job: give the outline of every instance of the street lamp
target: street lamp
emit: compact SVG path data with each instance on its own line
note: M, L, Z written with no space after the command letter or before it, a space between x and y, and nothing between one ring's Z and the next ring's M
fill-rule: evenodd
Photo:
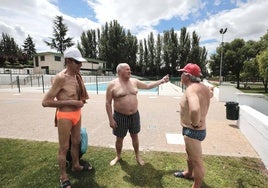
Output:
M220 30L221 31L219 31L222 36L221 49L221 53L220 68L220 72L219 81L219 85L221 85L222 79L222 66L223 52L223 37L227 30L227 28L223 29L222 27Z

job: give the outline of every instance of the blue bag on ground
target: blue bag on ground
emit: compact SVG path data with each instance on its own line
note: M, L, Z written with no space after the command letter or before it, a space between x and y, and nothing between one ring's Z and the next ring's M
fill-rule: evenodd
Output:
M80 150L82 154L86 153L88 146L88 135L86 131L86 128L81 128L80 137L81 135L81 150Z
M86 153L88 146L88 135L86 131L86 128L81 128L80 131L80 139L81 137L79 152L79 160L82 156L82 155ZM72 144L71 140L71 136L70 135L69 144L69 148L67 152L66 159L68 162L72 162L71 149L71 144Z

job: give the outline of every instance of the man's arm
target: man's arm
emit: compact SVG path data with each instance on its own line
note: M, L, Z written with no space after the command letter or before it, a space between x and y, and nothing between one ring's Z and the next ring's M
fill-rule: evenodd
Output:
M161 84L165 83L169 81L169 75L164 76L162 79L155 81L148 83L150 84L146 84L146 83L141 81L137 79L137 88L140 89L151 89L160 85Z
M59 93L62 88L65 81L64 77L60 76L57 76L52 86L48 92L45 95L42 101L42 106L45 107L50 107L59 108L67 106L73 106L77 108L82 108L84 104L83 103L82 101L76 100L55 100L56 97Z
M189 109L189 116L191 121L191 125L195 128L198 128L199 124L201 120L201 111L200 105L199 98L196 92L197 91L192 90L189 88L190 89L186 91L186 96L188 101Z
M109 83L106 90L106 101L105 106L106 104L106 111L108 116L109 122L111 128L115 128L116 124L113 118L112 105L113 95L112 90L113 84L111 83Z

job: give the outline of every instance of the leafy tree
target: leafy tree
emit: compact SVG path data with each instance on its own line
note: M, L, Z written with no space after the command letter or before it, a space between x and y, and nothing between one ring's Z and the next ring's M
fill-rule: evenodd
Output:
M8 34L2 33L2 38L0 42L0 67L4 67L7 65L11 66L11 67L15 65L15 64L18 60L20 55L22 54L21 50L16 43L13 37L9 36Z
M235 75L235 76L237 83L237 88L240 88L240 74L242 71L244 62L246 59L245 50L244 45L245 47L245 41L242 39L235 39L235 40L231 42L229 46L225 46L225 50L226 48L227 50L224 57L225 57L225 65L228 66L229 66L229 70L231 73L231 75Z
M179 40L178 55L179 65L181 68L185 66L189 60L189 56L191 47L191 42L189 34L188 35L186 27L182 27L184 28L181 28Z
M125 42L125 47L124 47L126 62L128 62L131 68L134 73L137 72L137 66L136 61L137 63L137 57L136 55L138 51L137 37L132 35L130 31L128 30Z
M263 51L267 49L268 47L268 29L266 33L264 36L262 36L259 42L260 47L261 51Z
M150 72L149 70L149 75L156 75L156 68L154 64L155 64L155 45L154 36L152 32L150 32L150 33L147 40L148 48L148 65Z
M107 68L109 68L115 71L115 68L118 64L127 60L126 56L126 52L124 48L126 43L125 40L126 40L126 36L125 31L116 20L113 21L109 23L111 24L106 23L102 33L100 37L100 43L99 41L100 49L100 58L105 61L107 61Z
M261 53L261 54L257 56L258 63L259 65L259 69L260 75L263 79L264 89L265 87L265 93L267 93L268 91L267 87L268 81L268 49L267 49Z
M165 66L166 72L167 72L172 75L175 73L176 75L177 73L176 69L178 61L177 63L177 61L179 56L179 51L180 47L179 46L179 42L177 34L174 31L174 29L169 30L171 31L166 31L164 32L163 41L163 56L162 56Z
M88 30L87 32L83 32L80 38L81 38L81 47L79 49L84 57L92 58L96 59L97 57L97 44L96 31L94 30Z
M256 59L257 58L253 58L249 60L247 60L245 61L243 67L243 71L241 75L241 79L242 77L246 82L244 85L245 88L247 88L247 83L248 81L253 80L255 81L258 76L259 73L258 68L258 63Z
M144 54L143 58L144 62L143 60L142 71L143 75L149 74L147 73L150 71L149 68L148 63L149 65L148 53L148 49L147 42L144 38Z
M156 48L155 46L156 50L156 53L155 62L157 69L157 77L160 75L161 61L162 43L161 35L159 34L157 35Z
M142 67L144 58L144 54L143 41L141 40L139 41L138 52L138 59L137 68L137 72L142 72Z
M26 56L28 60L32 60L33 59L33 55L36 54L35 44L34 44L32 39L30 35L28 35L28 36L25 40L23 46L23 53L27 55Z
M67 33L68 29L68 28L63 22L63 17L61 16L56 16L54 22L53 20L54 25L53 30L53 38L49 38L51 39L51 42L47 41L44 41L47 45L51 47L51 49L55 49L59 52L63 54L64 50L69 47L73 46L75 44L72 42L72 38L68 37L66 38Z

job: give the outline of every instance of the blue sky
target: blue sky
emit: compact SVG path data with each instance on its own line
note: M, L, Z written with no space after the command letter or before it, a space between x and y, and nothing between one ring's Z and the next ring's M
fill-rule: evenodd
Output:
M215 52L221 41L221 35L218 31L222 28L229 28L224 37L224 41L230 42L236 38L243 38L245 41L252 40L258 41L267 31L268 27L268 1L266 0L165 0L69 0L26 0L22 2L21 0L0 0L0 31L11 35L20 46L29 34L34 40L38 52L45 51L54 51L45 45L44 40L49 40L52 34L53 21L56 15L61 15L69 29L68 35L74 38L75 42L80 41L81 32L91 29L101 28L105 23L116 19L122 27L129 30L140 39L147 38L150 32L157 34L172 28L179 34L182 27L187 27L187 31L191 34L194 30L200 37L200 45L205 46L208 51L209 55Z

